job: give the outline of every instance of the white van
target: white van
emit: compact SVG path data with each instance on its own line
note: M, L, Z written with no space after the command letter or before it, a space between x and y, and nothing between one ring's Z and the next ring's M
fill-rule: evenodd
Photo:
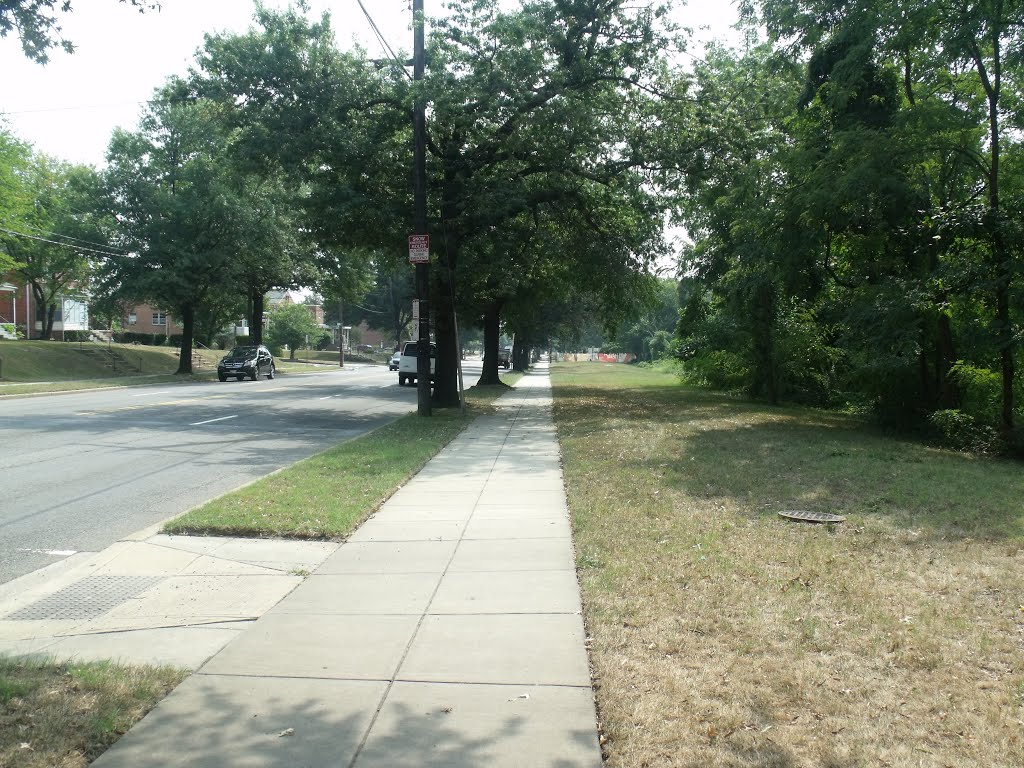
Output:
M418 371L417 366L417 348L418 342L408 341L403 344L398 370L398 382L400 386L410 383L416 383ZM434 381L436 365L436 344L430 343L430 365L431 381Z

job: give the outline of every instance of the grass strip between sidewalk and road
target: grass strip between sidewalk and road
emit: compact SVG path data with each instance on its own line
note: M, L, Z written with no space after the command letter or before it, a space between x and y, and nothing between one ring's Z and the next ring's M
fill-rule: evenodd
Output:
M115 665L108 663L60 663L34 658L0 658L0 765L24 768L81 768L94 760L148 712L187 676L187 672L169 667L157 668Z
M509 389L507 385L472 387L466 393L467 418L456 409L434 409L430 419L410 414L374 431L311 457L188 512L165 525L164 532L174 534L299 538L321 540L343 539L466 427L472 417L492 408L494 400ZM515 377L505 376L505 382L514 382Z
M605 753L609 768L636 766L788 767L793 766L943 766L1001 768L1024 765L1024 476L1019 463L961 454L886 435L862 420L810 409L772 407L682 387L674 376L634 367L587 363L553 365L554 411L563 456ZM843 514L845 523L826 525L788 522L777 515L788 509Z

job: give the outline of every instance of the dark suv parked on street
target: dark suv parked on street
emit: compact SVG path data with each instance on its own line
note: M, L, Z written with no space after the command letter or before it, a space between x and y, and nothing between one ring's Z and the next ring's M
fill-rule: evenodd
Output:
M268 379L274 379L276 368L272 355L266 346L236 346L218 363L218 378L222 383L230 377L234 377L240 380L247 377L255 381L261 375L266 375Z

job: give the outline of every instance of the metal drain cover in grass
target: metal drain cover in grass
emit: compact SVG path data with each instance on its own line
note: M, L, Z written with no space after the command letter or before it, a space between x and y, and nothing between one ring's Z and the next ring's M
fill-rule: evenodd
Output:
M839 523L845 521L845 517L826 513L798 510L787 510L778 512L779 516L785 518L804 522L823 523Z
M89 576L5 617L8 620L67 620L90 619L100 616L134 597L162 580L162 577L135 576Z

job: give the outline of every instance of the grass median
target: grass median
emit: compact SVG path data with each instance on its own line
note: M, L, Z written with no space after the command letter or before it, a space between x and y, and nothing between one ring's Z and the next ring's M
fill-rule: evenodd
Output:
M430 419L410 414L371 433L346 442L199 507L165 525L164 532L176 534L296 538L322 540L342 539L350 533L460 432L472 417L492 409L494 400L509 389L507 385L472 387L466 393L466 417L457 409L434 409ZM505 376L505 382L513 383L515 377Z
M1020 577L1024 562L1024 474L1019 463L978 458L886 436L863 421L810 409L773 408L679 386L674 376L636 368L589 363L554 366L555 417L562 449L608 766L1015 766L1024 765L1024 599ZM842 525L817 525L784 521L777 513L792 508L845 515Z

